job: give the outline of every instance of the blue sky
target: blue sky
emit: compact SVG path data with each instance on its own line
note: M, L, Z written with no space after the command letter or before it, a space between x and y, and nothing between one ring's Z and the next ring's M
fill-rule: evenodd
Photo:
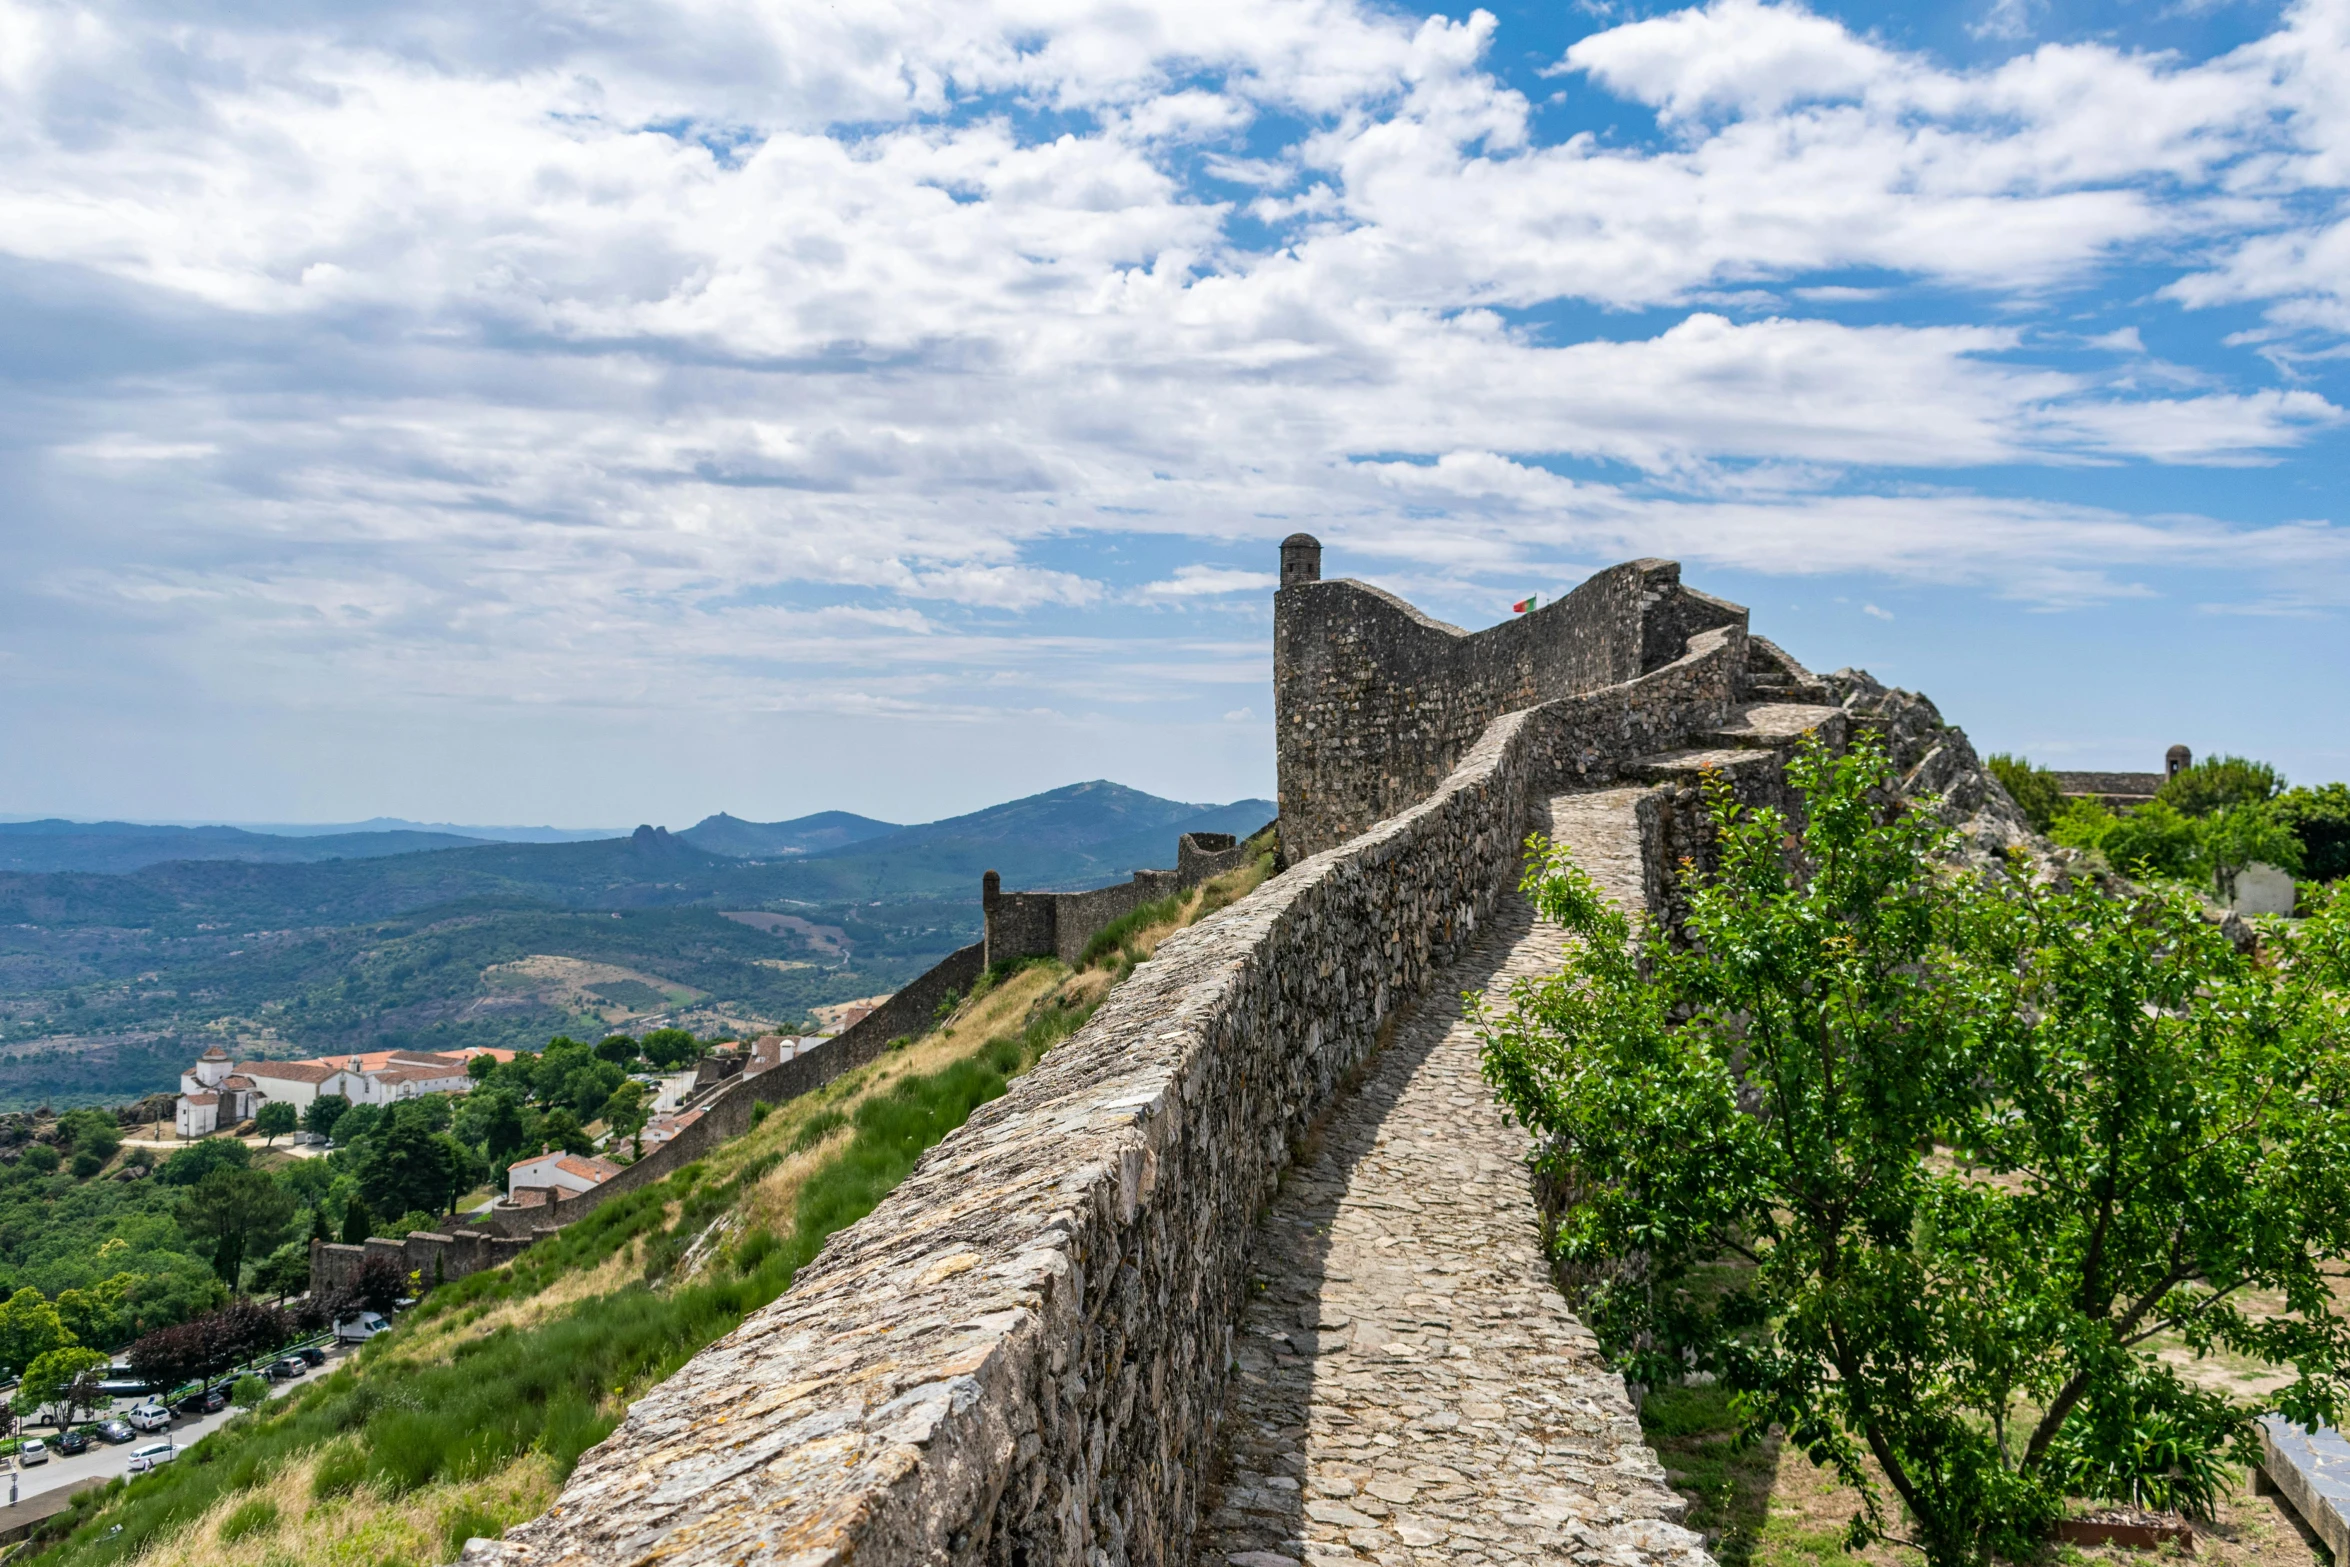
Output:
M1854 664L1931 696L1978 741L2059 765L2149 767L2171 741L2268 757L2301 781L2350 776L2350 536L2343 524L2350 292L2350 0L2283 5L1975 0L1962 6L1548 5L1436 14L1352 3L881 0L869 5L0 4L0 798L0 812L167 819L668 822L842 808L917 820L1092 776L1199 801L1271 793L1268 601L1276 540L1301 527L1325 539L1327 562L1473 627L1620 558L1667 554L1815 668Z

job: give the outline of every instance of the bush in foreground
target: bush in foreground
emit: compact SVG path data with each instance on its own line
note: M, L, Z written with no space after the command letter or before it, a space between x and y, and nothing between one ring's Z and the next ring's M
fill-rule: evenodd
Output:
M1750 1435L1774 1425L1867 1498L1851 1540L1900 1539L1941 1567L2034 1556L2069 1492L2204 1509L2219 1456L2246 1452L2252 1411L2193 1389L2152 1351L2158 1337L2291 1371L2272 1405L2306 1424L2338 1418L2350 1339L2324 1275L2350 1253L2350 1076L2340 995L2350 988L2350 898L2339 897L2256 964L2238 953L2183 895L2117 897L1950 871L1947 833L1925 812L1886 805L1886 758L1866 740L1840 759L1808 746L1790 769L1809 806L1803 828L1712 791L1719 869L1691 872L1686 949L1633 929L1560 849L1540 847L1526 889L1570 938L1563 973L1516 986L1507 1012L1484 1018L1487 1074L1538 1139L1539 1170L1558 1197L1555 1253L1593 1327L1634 1380L1656 1385L1710 1371L1730 1390ZM1900 1521L1881 1510L1867 1458L1900 1499Z

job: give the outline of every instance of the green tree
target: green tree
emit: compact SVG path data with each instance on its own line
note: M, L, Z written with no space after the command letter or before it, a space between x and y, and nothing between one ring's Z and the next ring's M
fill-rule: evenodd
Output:
M276 1136L290 1134L297 1128L297 1111L290 1102L273 1100L264 1103L258 1108L255 1117L255 1130L265 1137L265 1145L273 1145Z
M640 1047L637 1039L625 1034L614 1034L606 1037L596 1044L595 1053L599 1059L625 1068L639 1057Z
M118 1345L130 1337L129 1303L140 1281L138 1276L126 1271L84 1288L69 1288L58 1293L55 1302L57 1313L72 1341L86 1346L105 1347Z
M374 1222L373 1212L363 1196L355 1193L345 1202L340 1234L342 1244L361 1245L371 1235Z
M244 1169L250 1166L253 1154L247 1146L233 1138L213 1137L200 1140L172 1154L158 1170L155 1178L170 1186L195 1187L216 1168Z
M631 1080L623 1083L614 1090L601 1108L601 1115L615 1138L636 1139L650 1117L649 1105L651 1096L644 1084ZM640 1141L633 1149L633 1156L642 1157L642 1150Z
M0 1306L0 1371L20 1373L40 1357L56 1349L72 1346L77 1342L58 1309L39 1289L28 1286L20 1288Z
M2186 816L2201 817L2226 806L2267 803L2285 787L2284 777L2271 765L2234 756L2218 756L2193 765L2164 781L2157 798Z
M1756 1435L1773 1425L1864 1494L1853 1542L1891 1535L1866 1461L1872 1458L1909 1517L1906 1536L1937 1567L2032 1558L2071 1485L2193 1509L2210 1503L2196 1479L2249 1452L2251 1408L2197 1397L2150 1346L2165 1337L2290 1371L2267 1405L2311 1426L2339 1418L2350 1339L2326 1280L2350 1254L2350 1068L2340 994L2350 988L2350 897L2271 943L2268 963L2249 961L2179 892L2117 897L1952 872L1949 834L1928 813L1884 805L1892 774L1881 749L1864 739L1843 759L1808 746L1789 769L1808 807L1797 839L1777 811L1743 811L1719 784L1709 790L1719 867L1687 876L1686 948L1633 930L1562 850L1545 850L1526 883L1539 909L1569 933L1563 973L1514 987L1508 1011L1483 1018L1487 1073L1536 1138L1541 1176L1563 1198L1554 1247L1587 1321L1633 1381L1715 1373ZM2168 1433L2157 1443L2115 1436L2150 1414ZM2254 1293L2284 1301L2281 1315L2247 1315Z
M2350 876L2350 785L2335 781L2315 788L2301 787L2287 790L2271 804L2277 819L2294 833L2303 848L2305 874L2324 883Z
M101 1164L119 1151L122 1139L117 1121L111 1113L93 1108L81 1108L66 1112L58 1121L57 1131L60 1141L78 1155L86 1153L95 1155Z
M31 1420L44 1410L55 1410L59 1427L68 1426L100 1400L96 1381L108 1362L106 1354L80 1347L61 1347L47 1351L27 1366L11 1408L20 1419Z
M2297 875L2303 868L2302 843L2267 804L2244 803L2221 806L2199 822L2202 857L2210 865L2222 897L2233 897L2236 877L2245 867L2258 861Z
M224 1167L213 1170L180 1201L176 1216L183 1232L210 1251L217 1275L232 1292L240 1286L243 1262L251 1254L267 1251L282 1239L298 1208L293 1198L263 1171Z
M495 1162L506 1159L522 1149L528 1134L521 1107L504 1093L493 1093L482 1120L482 1150L489 1160Z
M267 1401L269 1394L267 1381L259 1375L247 1374L236 1381L231 1392L231 1402L237 1409L248 1410L256 1408Z
M350 1101L342 1095L319 1095L303 1112L303 1129L317 1135L332 1138L337 1124L351 1107Z
M337 1121L334 1139L341 1147L348 1148L369 1138L384 1119L383 1107L370 1104L354 1104L343 1112Z
M703 1050L692 1032L678 1028L665 1028L651 1031L639 1042L640 1051L646 1059L662 1069L673 1069L691 1062L699 1057Z
M50 1175L56 1172L61 1162L61 1156L53 1145L34 1143L24 1147L19 1159L23 1166L39 1175Z
M254 1293L273 1297L280 1305L287 1297L305 1292L309 1286L309 1259L307 1242L289 1241L274 1250L256 1266L253 1279Z
M585 1133L577 1117L568 1109L559 1108L548 1113L542 1120L540 1134L542 1146L575 1154L589 1154L594 1152L594 1141Z
M2035 831L2046 833L2064 809L2066 802L2054 773L2048 769L2035 766L2026 757L1997 753L1987 758L1986 765L2022 811Z
M467 1064L467 1072L469 1079L478 1084L488 1081L497 1074L499 1063L495 1057L487 1054L478 1054L469 1058Z
M453 1169L449 1151L454 1141L434 1134L422 1119L403 1115L388 1118L369 1141L368 1152L358 1172L361 1193L373 1212L397 1214L417 1210L440 1211L459 1172Z

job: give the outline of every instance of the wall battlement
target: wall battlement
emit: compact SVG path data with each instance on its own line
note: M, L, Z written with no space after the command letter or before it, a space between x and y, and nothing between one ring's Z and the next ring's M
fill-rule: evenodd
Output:
M1187 833L1180 836L1175 870L1137 869L1128 882L1079 892L1003 892L999 874L991 869L983 876L984 966L1030 956L1052 956L1074 968L1094 936L1127 913L1245 865L1248 855L1243 842L1229 833Z
M1683 586L1678 563L1648 558L1601 571L1562 599L1473 635L1429 617L1389 593L1355 580L1321 580L1319 542L1299 533L1282 545L1282 585L1275 598L1274 685L1282 847L1286 860L1298 861L1345 841L1432 793L1496 717L1556 699L1628 683L1678 660L1694 635L1724 629L1741 642L1732 662L1744 672L1747 611Z

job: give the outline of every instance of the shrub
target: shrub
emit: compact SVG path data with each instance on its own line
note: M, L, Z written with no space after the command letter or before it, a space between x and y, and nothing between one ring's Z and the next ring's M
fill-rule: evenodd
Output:
M2035 831L2047 833L2067 804L2052 770L2035 766L2026 757L1997 753L1987 758L1986 765L2022 811Z
M269 1394L268 1383L261 1376L249 1374L237 1379L231 1394L231 1401L238 1409L255 1409L267 1401Z
M1718 781L1708 788L1720 868L1688 873L1686 948L1633 930L1561 849L1542 850L1525 883L1542 913L1570 933L1563 973L1514 985L1508 1011L1481 1017L1487 1075L1536 1136L1539 1174L1560 1203L1553 1247L1588 1323L1635 1382L1710 1371L1731 1391L1751 1437L1775 1425L1865 1496L1853 1543L1886 1536L1871 1456L1909 1515L1904 1534L1937 1567L2032 1559L2070 1486L2203 1505L2200 1475L2251 1452L2253 1408L2196 1395L2149 1345L2166 1337L2286 1371L2262 1403L2307 1426L2340 1419L2350 1330L2325 1282L2350 1255L2350 1185L2336 1152L2350 1137L2350 1054L2342 1050L2341 993L2350 990L2350 895L2245 958L2182 892L2119 897L1949 871L1950 834L1926 813L1882 804L1892 769L1865 737L1842 759L1807 745L1789 769L1808 806L1797 837L1778 811L1745 811ZM2240 1303L2256 1293L2284 1306L2255 1320Z

